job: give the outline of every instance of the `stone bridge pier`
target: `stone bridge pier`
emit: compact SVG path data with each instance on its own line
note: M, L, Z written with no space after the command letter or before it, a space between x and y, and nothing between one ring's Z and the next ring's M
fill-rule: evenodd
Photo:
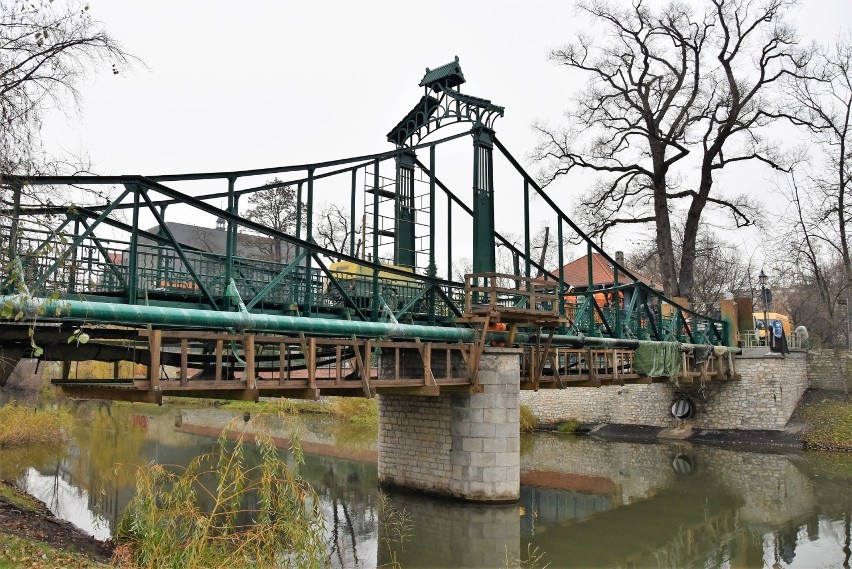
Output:
M382 394L378 396L379 414L378 475L380 484L443 495L475 502L515 502L520 497L519 418L520 350L507 348L486 348L480 362L478 376L481 392L443 392L437 396ZM380 363L380 375L394 366L392 359L383 357ZM418 373L409 365L405 373Z

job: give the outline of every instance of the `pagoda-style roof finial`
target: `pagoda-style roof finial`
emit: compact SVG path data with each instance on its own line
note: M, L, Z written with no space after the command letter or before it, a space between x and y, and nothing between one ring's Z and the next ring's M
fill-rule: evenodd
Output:
M434 69L426 68L426 72L419 85L419 86L428 88L435 92L456 88L466 82L461 70L458 56L455 56L454 61L441 66Z
M493 125L497 117L503 116L504 108L496 105L489 100L462 93L457 89L465 80L460 67L458 55L454 61L434 69L426 68L426 73L420 83L420 87L425 87L425 91L420 100L387 135L389 141L400 147L416 144L430 133L445 125L462 122L467 122L493 130Z

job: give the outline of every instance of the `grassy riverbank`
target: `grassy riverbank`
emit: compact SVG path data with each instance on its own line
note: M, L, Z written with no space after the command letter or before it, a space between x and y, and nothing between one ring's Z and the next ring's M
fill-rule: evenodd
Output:
M36 410L18 405L13 402L0 408L0 448L7 447L17 447L34 444L49 443L65 440L70 429L73 424L73 418L67 411L58 408L54 409Z
M101 567L111 558L111 546L86 535L69 523L56 520L44 504L15 488L7 482L0 480L0 569L9 569L23 567L46 568L80 568Z
M814 392L806 394L794 417L808 426L802 437L805 448L824 450L852 451L852 400L845 396L823 392Z

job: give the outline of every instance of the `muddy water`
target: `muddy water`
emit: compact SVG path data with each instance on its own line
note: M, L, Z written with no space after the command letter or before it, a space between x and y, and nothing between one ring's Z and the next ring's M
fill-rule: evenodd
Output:
M302 472L320 494L326 519L328 556L337 567L373 567L391 560L391 549L404 567L506 567L506 557L523 557L536 550L551 567L849 567L850 557L850 510L852 506L852 455L824 453L785 453L675 444L641 444L539 434L523 439L521 502L505 506L480 506L404 493L391 493L391 503L410 517L410 539L401 547L380 537L392 530L392 520L379 512L374 434L324 418L307 418L303 444L307 456ZM100 537L108 537L134 490L135 466L151 462L186 465L198 454L212 450L216 433L231 420L249 430L255 418L213 409L179 409L86 402L71 405L79 419L70 446L0 451L0 477L13 480L43 500L58 514ZM285 447L287 433L274 433Z

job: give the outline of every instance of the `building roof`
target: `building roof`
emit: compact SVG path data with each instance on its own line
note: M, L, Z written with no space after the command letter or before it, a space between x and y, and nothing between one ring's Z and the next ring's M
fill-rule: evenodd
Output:
M454 61L433 69L426 68L426 73L418 86L428 87L437 92L444 89L454 88L466 82L460 67L458 55Z
M577 288L584 288L589 286L588 277L588 256L583 256L563 266L563 273L565 282ZM592 278L594 286L608 286L613 285L615 281L613 267L605 257L598 253L592 253ZM632 269L628 269L634 275L646 284L654 288L660 288L658 284L653 282L650 278ZM624 284L630 280L625 274L619 273L619 283ZM558 274L555 270L553 274Z
M222 229L204 227L175 222L167 221L166 225L177 242L186 246L225 256L227 248L227 232ZM292 260L295 256L294 246L287 242L282 242L277 250L273 248L276 241L268 237L237 233L237 256L248 258L268 260L272 257L282 256L280 260L284 262ZM157 233L161 228L157 225L146 230L150 233ZM152 241L140 237L140 243L154 245Z

